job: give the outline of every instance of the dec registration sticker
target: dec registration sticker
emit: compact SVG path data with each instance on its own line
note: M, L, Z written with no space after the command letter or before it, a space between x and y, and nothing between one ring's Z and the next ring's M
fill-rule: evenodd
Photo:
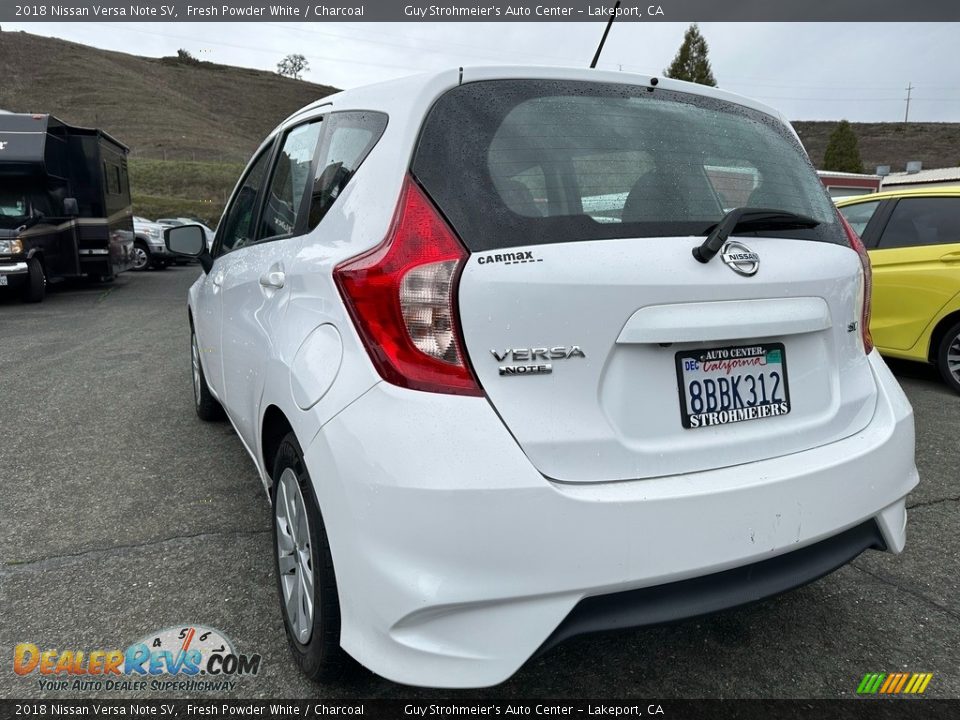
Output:
M676 355L676 362L682 422L684 427L690 429L715 426L751 420L759 420L788 414L791 410L785 351L782 343L765 343L753 345L679 351Z

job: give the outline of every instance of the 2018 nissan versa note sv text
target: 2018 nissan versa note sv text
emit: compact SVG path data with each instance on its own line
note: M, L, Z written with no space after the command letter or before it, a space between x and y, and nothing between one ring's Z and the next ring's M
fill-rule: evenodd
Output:
M771 108L721 90L664 79L584 70L485 67L462 69L345 91L308 106L285 120L260 147L232 194L208 255L197 227L166 230L170 249L200 257L204 272L188 292L195 408L205 421L226 414L253 459L272 500L278 593L290 647L304 673L319 681L338 677L348 655L387 679L415 685L479 688L505 681L531 656L579 633L650 625L728 608L791 589L829 573L870 548L899 554L905 542L905 496L917 483L912 408L870 342L870 266L857 236L839 217L789 124Z

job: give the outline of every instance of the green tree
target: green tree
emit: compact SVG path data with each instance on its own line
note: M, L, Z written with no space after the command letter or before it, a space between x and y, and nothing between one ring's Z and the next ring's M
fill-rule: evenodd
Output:
M671 64L664 72L667 77L715 87L717 83L713 74L708 57L708 47L706 41L700 32L697 24L692 24L685 33L683 42Z
M825 153L823 169L829 171L863 173L863 164L859 150L857 137L850 123L844 119L838 125L830 136Z

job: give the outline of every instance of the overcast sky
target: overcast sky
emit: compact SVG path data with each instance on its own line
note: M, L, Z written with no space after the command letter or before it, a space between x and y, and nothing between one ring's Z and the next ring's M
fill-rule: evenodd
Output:
M527 64L587 66L602 32L602 23L118 23L4 23L3 31L19 29L109 49L149 56L171 55L183 47L199 58L219 63L273 70L284 54L301 52L310 62L307 80L346 88L417 72L471 64ZM919 121L960 121L960 62L956 61L960 24L956 23L704 23L700 28L708 42L713 70L720 86L761 100L780 109L793 120L846 118L853 121L903 121L907 83L914 84L909 119ZM600 67L660 75L680 45L686 24L619 22L613 26Z

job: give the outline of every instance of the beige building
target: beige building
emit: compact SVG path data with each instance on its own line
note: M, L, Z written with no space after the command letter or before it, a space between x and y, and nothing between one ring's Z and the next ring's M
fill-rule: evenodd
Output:
M884 190L954 186L960 185L960 167L950 167L920 170L915 172L903 172L891 173L883 178L881 189Z

